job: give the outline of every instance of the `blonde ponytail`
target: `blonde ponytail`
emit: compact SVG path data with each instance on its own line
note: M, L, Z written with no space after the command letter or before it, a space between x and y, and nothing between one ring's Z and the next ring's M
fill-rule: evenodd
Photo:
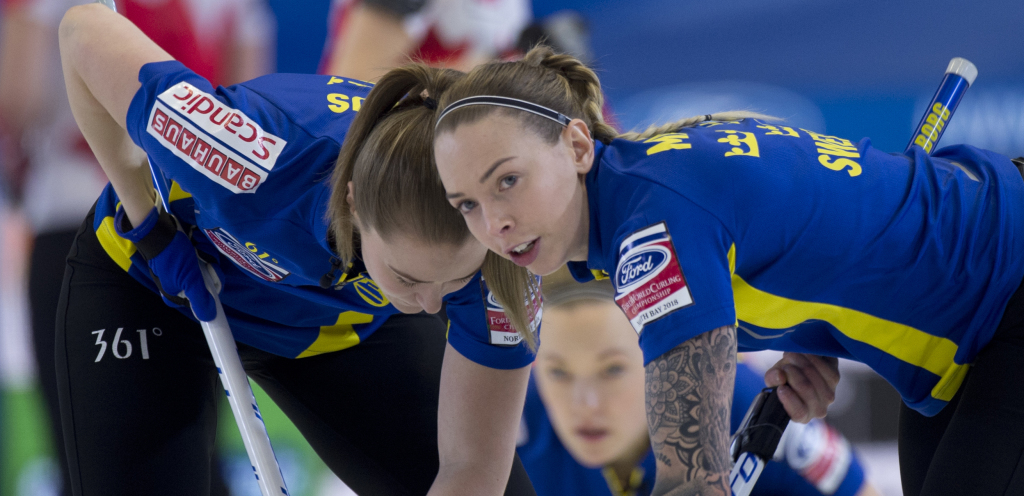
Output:
M691 127L698 124L709 121L722 122L733 122L748 118L758 119L767 122L780 120L779 118L771 116L748 111L728 111L686 118L678 121L660 125L653 125L641 132L629 132L618 135L617 138L633 141L639 141L649 139L659 135L676 132L684 128Z
M347 265L356 255L356 227L353 222L352 209L357 211L364 228L372 229L384 238L395 232L410 234L432 243L455 245L463 243L471 236L461 216L444 198L445 193L433 163L432 143L436 104L424 105L428 95L437 95L465 74L453 70L432 68L419 64L410 64L387 73L372 89L350 127L340 151L331 180L332 185L327 214L338 255ZM353 183L355 205L350 204L347 195L349 182Z
M570 96L575 102L576 107L580 110L594 138L607 144L617 137L617 131L603 121L603 112L604 98L599 79L594 71L572 55L555 53L550 47L538 46L528 52L523 60L526 64L549 69L559 73L568 83L570 91Z
M488 250L482 269L483 278L489 289L503 309L509 320L530 349L535 352L538 345L535 325L539 325L539 320L535 321L535 317L539 317L541 309L541 289L536 278L527 270Z

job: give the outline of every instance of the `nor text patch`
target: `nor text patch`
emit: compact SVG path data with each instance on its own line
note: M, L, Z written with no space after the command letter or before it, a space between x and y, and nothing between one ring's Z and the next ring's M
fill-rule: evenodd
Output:
M522 337L513 325L510 318L506 314L504 309L499 303L491 291L487 288L485 283L481 282L482 289L485 295L485 311L490 344L501 346L516 346L521 342ZM541 302L535 301L536 312L531 323L531 332L535 332L539 326L542 318Z

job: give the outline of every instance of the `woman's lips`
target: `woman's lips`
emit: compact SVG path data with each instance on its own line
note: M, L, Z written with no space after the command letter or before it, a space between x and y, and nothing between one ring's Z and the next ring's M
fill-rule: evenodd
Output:
M588 442L594 443L602 440L607 437L609 433L606 429L594 428L577 428L576 433L579 437Z
M525 251L521 253L518 253L513 250L507 252L513 262L518 265L525 267L533 263L537 259L539 251L539 238L529 242L532 245Z

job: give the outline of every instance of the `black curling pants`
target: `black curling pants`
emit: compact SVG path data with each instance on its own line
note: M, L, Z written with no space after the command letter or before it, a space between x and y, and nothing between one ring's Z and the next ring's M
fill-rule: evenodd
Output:
M39 380L46 408L48 424L51 432L62 481L60 495L67 496L72 494L62 433L55 366L55 324L68 252L76 237L77 229L53 230L37 234L34 239L30 262L28 287L32 321L32 333ZM229 494L218 463L213 463L210 496L224 496Z
M55 317L65 265L65 259L72 244L76 233L74 229L44 232L35 236L30 259L28 288L31 311L33 346L38 372L38 378L47 414L46 424L50 427L62 482L60 495L70 495L70 481L67 474L66 459L61 432L54 359Z
M163 303L159 296L142 287L104 253L93 231L91 213L74 241L68 260L57 318L56 368L62 420L72 489L76 496L159 495L209 495L218 401L224 393L200 326ZM326 464L357 493L364 496L426 494L438 470L437 431L438 393L446 330L438 316L422 315L396 315L362 343L345 350L302 359L286 359L239 343L239 351L246 371L288 415ZM506 494L535 494L517 456Z
M1024 284L1010 299L994 338L978 355L960 390L950 403L934 417L926 417L902 404L899 418L899 457L903 491L906 496L929 495L1024 495L1024 375L1020 366L1024 363Z

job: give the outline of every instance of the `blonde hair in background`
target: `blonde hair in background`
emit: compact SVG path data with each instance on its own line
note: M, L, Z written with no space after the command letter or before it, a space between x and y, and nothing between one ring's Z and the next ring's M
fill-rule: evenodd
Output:
M754 118L768 121L779 120L774 117L747 111L731 111L691 117L660 126L652 126L641 132L620 133L603 120L603 94L599 80L595 72L573 56L554 52L551 48L539 44L529 51L521 60L512 62L495 62L478 66L453 83L439 97L439 109L443 109L454 102L471 96L489 95L516 98L540 105L585 122L595 139L606 144L617 138L637 141L672 132L707 121L736 121L746 118ZM558 141L563 126L549 119L517 109L486 105L474 105L460 108L446 115L434 131L435 135L454 130L460 125L474 122L496 112L518 119L529 129L535 132L547 143L553 144ZM526 313L526 308L513 309L505 302L511 302L517 290L531 283L532 276L522 272L495 272L490 275L485 271L489 287L496 295L503 294L508 300L500 300L507 312Z
M570 310L580 305L605 303L614 304L614 288L610 280L591 281L583 283L579 283L572 278L565 265L556 272L543 278L543 292L546 309L556 309L560 308Z
M440 94L465 74L454 70L433 68L420 64L411 64L389 71L372 89L348 131L331 178L331 191L327 214L337 253L346 265L356 256L357 231L352 211L353 206L363 229L371 229L385 239L399 231L432 244L457 246L473 238L461 214L448 203L433 160L434 125L438 110L425 105L426 96ZM532 350L536 350L536 338L530 327L537 310L530 295L539 293L539 287L527 270L489 252L482 267L483 275L496 299L503 307L511 322ZM349 181L353 183L354 205L350 205L347 196ZM496 288L493 281L508 281Z

